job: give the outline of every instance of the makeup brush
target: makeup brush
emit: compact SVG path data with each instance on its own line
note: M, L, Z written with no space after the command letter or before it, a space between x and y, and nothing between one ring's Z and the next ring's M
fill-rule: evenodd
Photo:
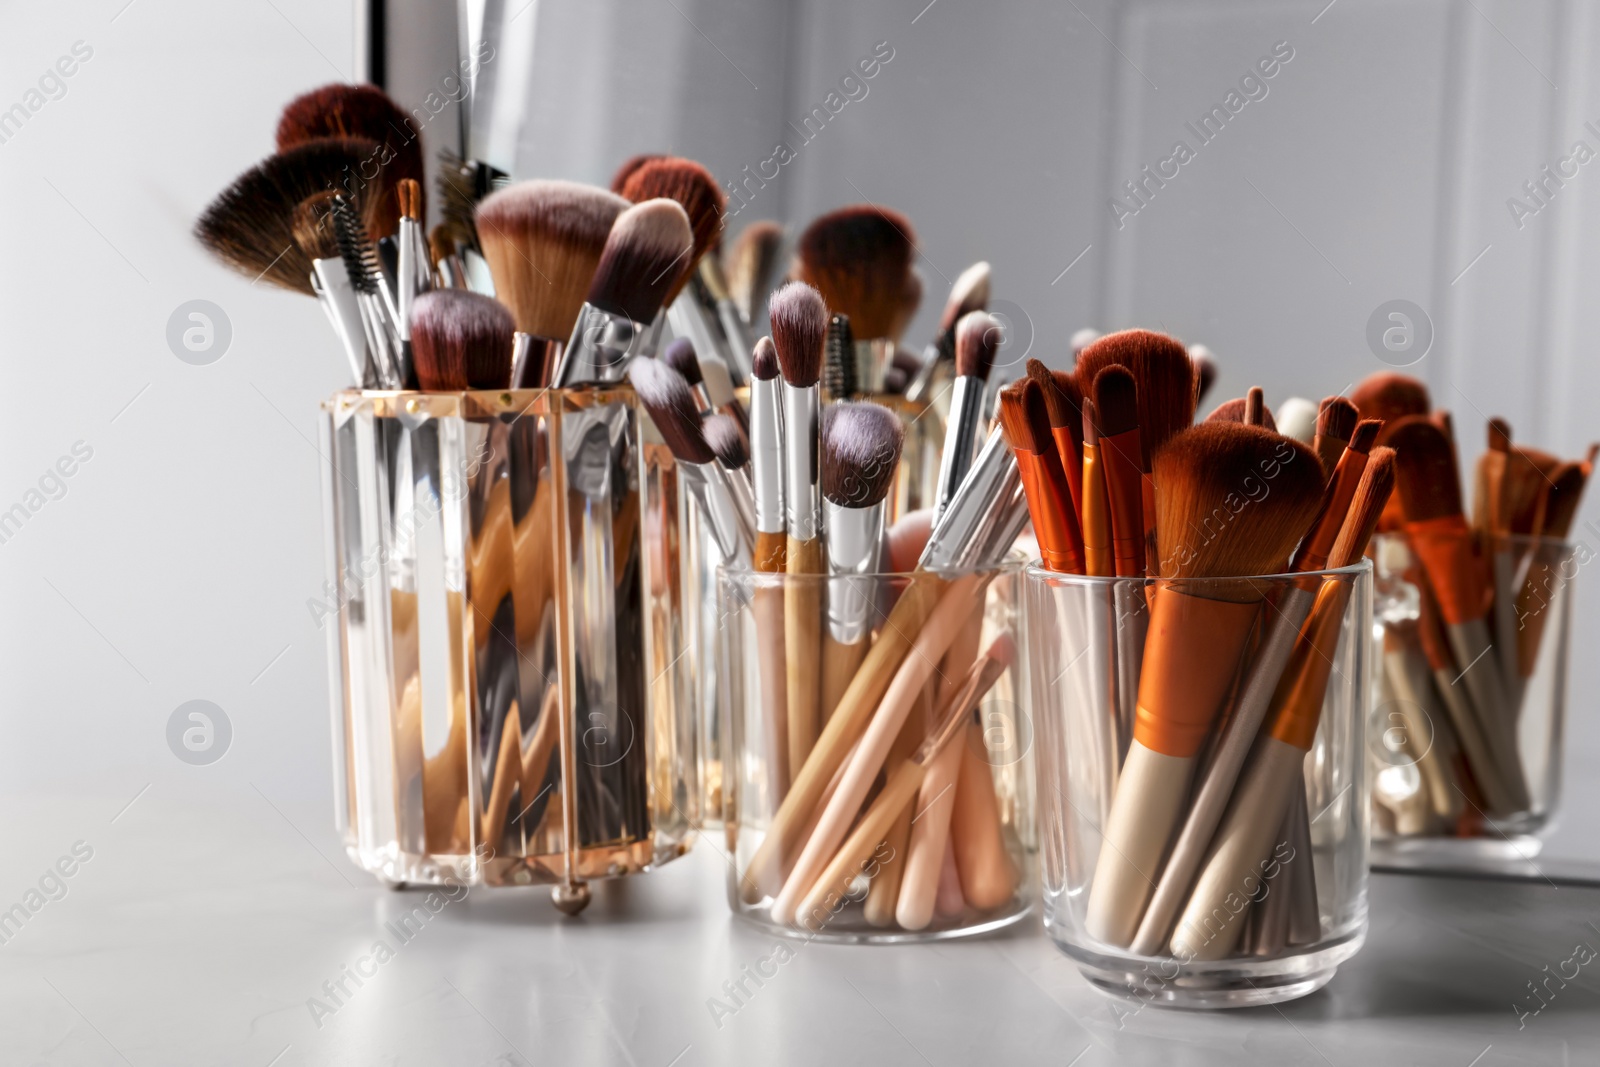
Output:
M467 390L503 390L509 386L511 347L514 325L509 311L495 299L467 291L439 290L418 295L412 313L413 356L420 389L431 392L451 392Z
M1351 583L1330 579L1322 583L1312 615L1273 696L1274 713L1266 726L1254 739L1249 762L1232 791L1232 795L1171 940L1172 953L1183 959L1216 960L1232 955L1244 925L1240 920L1216 926L1215 915L1219 907L1226 916L1230 894L1248 893L1250 882L1259 880L1264 860L1273 853L1274 835L1294 801L1292 790L1303 790L1302 771L1305 756L1313 744L1342 629ZM1395 482L1395 455L1388 449L1379 449L1369 462L1330 561L1338 569L1360 560Z
M865 656L872 628L878 578L885 532L885 500L897 471L905 430L895 413L875 404L841 402L831 406L822 440L821 482L829 580L826 611L827 627L823 648L820 722L828 720Z
M1143 658L1132 741L1122 767L1091 886L1086 922L1092 937L1122 947L1132 942L1172 835L1181 822L1195 760L1226 697L1263 601L1259 586L1247 580L1227 581L1229 577L1280 573L1320 504L1323 478L1311 448L1262 428L1228 423L1206 423L1181 432L1154 456L1154 477L1160 489L1156 527L1163 582L1154 599ZM1218 530L1216 515L1231 513L1224 502L1270 470L1277 470L1272 489L1236 517L1237 526ZM1179 579L1215 579L1197 587Z
M1171 337L1151 330L1124 330L1102 337L1081 352L1074 373L1086 397L1095 379L1106 366L1117 365L1128 368L1136 387L1137 411L1135 420L1141 431L1141 441L1147 455L1152 456L1175 434L1193 423L1196 407L1196 379L1194 366L1182 345ZM1108 434L1102 421L1102 438Z
M405 179L421 183L425 176L420 132L410 116L381 89L373 85L333 83L298 96L283 109L276 132L276 145L280 152L320 140L354 138L373 143L370 150L338 184L350 195L356 193L355 184L364 180L368 170L376 167L381 176L376 182L382 189L392 189ZM369 218L369 238L373 240L395 233L400 215L399 205L387 196L381 196ZM417 218L423 217L420 202Z
M1550 612L1549 598L1570 578L1562 576L1560 564L1554 563L1542 552L1536 550L1528 563L1525 578L1510 587L1510 596L1514 597L1513 615L1516 621L1514 666L1508 677L1514 707L1520 712L1521 699L1536 666L1543 635ZM1588 461L1562 464L1554 473L1548 489L1542 535L1560 541L1566 539L1578 510L1590 471Z
M1208 395L1215 383L1219 370L1215 356L1209 348L1202 344L1195 344L1188 347L1187 352L1194 368L1196 379L1196 405Z
M1307 444L1313 444L1319 413L1318 405L1305 398L1291 397L1283 401L1277 410L1274 419L1280 432L1288 436Z
M1013 383L1000 392L1000 423L1007 442L1015 453L1043 563L1053 571L1078 574L1084 573L1082 537L1076 511L1072 508L1070 492L1050 426L1043 392L1038 382L1030 378Z
M738 507L728 480L704 434L700 414L689 386L683 377L660 360L640 359L628 364L628 376L641 402L673 454L679 478L698 504L722 556L718 563L749 560L749 550L744 541Z
M1133 374L1124 366L1110 363L1094 378L1092 386L1096 413L1099 420L1098 456L1104 475L1110 519L1115 572L1118 577L1134 577L1145 573L1147 559L1141 481L1142 446L1138 404Z
M336 231L331 215L335 191L324 191L307 198L296 207L293 216L293 239L311 264L311 286L344 349L352 371L354 384L362 388L377 388L376 368L368 368L366 332L359 303L339 250Z
M369 240L354 207L343 194L337 194L329 200L329 216L333 225L337 246L361 316L367 349L372 358L379 388L398 389L411 387L411 368L400 344L395 316L397 312L389 302L389 291L383 280L375 249Z
M750 419L751 476L755 503L756 531L752 562L753 570L761 574L783 574L786 569L785 457L780 369L777 354L770 337L762 337L755 345L751 360ZM768 754L775 797L787 795L790 779L787 703L786 642L784 624L784 589L775 579L757 580L751 598L757 633L757 655L766 730L771 740Z
M623 190L630 178L641 168L651 162L668 158L665 154L658 153L641 153L630 157L621 164L614 173L608 186L612 192L623 195Z
M1354 403L1340 396L1331 396L1323 399L1317 418L1315 434L1312 443L1328 477L1332 477L1339 461L1357 426L1360 417Z
M1072 374L1065 372L1052 372L1038 359L1029 359L1026 364L1026 374L1039 384L1052 434L1070 491L1071 503L1074 513L1081 516L1082 500L1082 397Z
M953 362L955 358L955 336L957 323L967 314L986 309L990 298L992 270L988 262L980 260L962 272L952 285L933 340L925 347L919 366L904 392L908 400L916 401L925 399L940 365Z
M1083 399L1081 496L1082 530L1084 539L1086 572L1091 576L1108 577L1116 573L1112 546L1111 521L1105 480L1099 457L1098 413L1091 395Z
M515 183L487 196L477 207L476 224L485 260L494 279L495 295L511 309L519 331L563 345L570 338L616 219L630 206L626 200L596 187L571 182L542 180Z
M1210 412L1203 421L1208 422L1224 422L1247 425L1260 425L1277 433L1276 423L1270 412L1262 408L1259 417L1263 420L1257 423L1249 423L1249 397L1226 400Z
M862 394L855 375L854 340L848 316L836 314L830 318L825 344L824 356L823 384L825 396L831 400L853 400Z
M416 180L404 179L397 186L396 193L400 214L395 238L398 245L395 283L397 322L402 348L408 348L411 342L410 321L412 306L418 294L432 289L432 277L421 232L421 186Z
M792 578L785 588L785 634L788 677L787 704L791 774L798 774L816 739L821 722L820 666L823 583L815 580L793 580L793 576L826 575L819 479L820 421L820 371L829 311L818 291L803 283L789 283L772 295L769 304L773 342L783 379L781 394L785 440L786 571Z
M1358 422L1349 433L1349 439L1328 477L1322 505L1291 561L1291 569L1298 572L1324 569L1354 500L1372 449L1383 425L1377 419Z
M315 141L272 156L244 172L209 204L196 223L194 232L200 243L223 263L247 277L264 280L277 287L312 295L311 263L294 238L294 213L300 202L339 186L342 176L377 149L373 142L347 139ZM367 229L374 224L377 201L392 199L392 185L375 183L352 198Z
M559 388L585 382L617 382L634 356L652 356L661 331L657 317L679 271L683 269L686 250L692 246L689 220L682 207L672 200L654 199L637 204L617 215L552 383Z
M449 226L442 223L433 227L428 236L428 247L429 259L442 288L467 288L466 280L455 238Z
M688 337L677 337L666 346L660 358L688 381L697 403L701 405L702 414L721 413L733 419L742 435L748 432L748 418L743 405L739 403L730 386L723 382L717 396L713 396L713 390L705 372L705 367L698 358L694 344ZM713 363L720 371L722 364Z
M1092 328L1085 327L1075 331L1068 342L1075 361L1085 348L1092 344L1102 336L1100 332Z
M857 380L866 393L881 392L883 377L892 357L894 328L900 316L907 277L915 250L915 234L908 219L895 212L869 205L855 205L826 214L813 221L800 237L798 279L816 287L829 309L849 316L856 340Z
M750 455L744 434L734 418L717 412L704 418L703 429L705 438L723 469L739 515L741 533L744 544L754 547L758 541L754 491L750 467Z
M935 521L949 503L971 466L981 428L984 391L1002 336L998 323L985 312L971 312L959 321L956 328L955 382L953 387L934 501Z
M1405 416L1427 414L1431 407L1428 390L1425 384L1416 378L1394 372L1377 372L1364 379L1353 388L1350 398L1362 419L1377 418L1392 426ZM1380 437L1379 444L1389 444L1386 434Z
M759 319L765 297L773 288L784 232L781 224L768 220L759 220L748 224L726 250L724 263L730 296L747 326L753 326Z

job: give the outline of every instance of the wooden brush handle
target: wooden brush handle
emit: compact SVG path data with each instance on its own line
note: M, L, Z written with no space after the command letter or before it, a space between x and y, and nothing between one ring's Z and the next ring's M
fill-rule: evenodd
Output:
M986 752L981 724L969 723L961 744L962 760L951 821L950 833L963 894L968 904L980 911L992 910L1010 900L1016 890L1017 872L1005 845L999 806L990 765L980 752Z
M897 923L906 930L919 930L926 927L934 915L941 870L949 844L949 835L955 792L962 765L962 745L959 741L948 745L931 761L913 810L910 839L896 912Z
M912 635L918 633L949 583L936 575L921 571L913 577L889 615L856 676L818 738L814 749L793 781L756 852L748 864L741 885L741 897L747 904L757 904L768 891L765 887L782 880L784 870L794 859L819 800L862 732L913 643Z
M846 894L855 878L862 873L875 874L874 854L888 835L895 821L913 800L925 774L924 766L906 759L891 773L887 783L854 830L834 855L803 900L796 914L796 922L807 929L818 930L825 926L834 903Z
M783 589L759 584L752 594L752 610L755 622L760 690L758 704L765 721L764 728L770 740L765 756L775 798L781 799L788 790L791 779L789 759L786 658ZM758 531L753 553L753 567L757 572L775 574L784 573L786 558L786 534Z
M819 724L826 724L867 655L868 640L847 644L836 641L829 632L824 634Z
M863 907L863 916L870 925L882 928L894 925L899 893L906 867L907 851L914 805L908 803L901 811L885 836L881 854L876 856L879 868L875 877L871 880L867 897Z
M1125 947L1132 943L1152 891L1168 844L1184 816L1194 759L1161 754L1133 739L1122 767L1093 873L1086 915L1086 927L1089 935L1112 946Z
M797 775L816 741L821 725L821 647L825 582L818 580L789 582L784 589L785 618L784 633L787 676L786 708L788 721L789 767L791 778ZM826 575L826 562L822 540L798 541L791 538L786 547L786 569L789 576Z

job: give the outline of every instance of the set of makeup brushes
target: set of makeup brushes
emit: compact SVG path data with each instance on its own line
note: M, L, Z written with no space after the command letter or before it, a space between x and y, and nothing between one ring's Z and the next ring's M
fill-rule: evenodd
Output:
M1239 954L1268 955L1320 936L1301 765L1315 735L1351 587L1350 579L1317 573L1359 561L1394 484L1394 453L1372 446L1378 423L1343 426L1330 397L1311 445L1276 432L1258 388L1193 426L1203 368L1179 342L1158 333L1132 329L1100 338L1083 347L1071 372L1052 372L1036 361L1000 395L1000 422L1017 459L1044 567L1058 573L1122 579L1067 588L1050 620L1068 648L1085 652L1057 694L1080 727L1067 741L1112 789L1098 820L1103 836L1089 891L1085 922L1093 938L1140 954L1211 960ZM1275 861L1278 842L1294 845L1294 863Z
M1425 384L1411 377L1386 371L1363 380L1351 395L1361 414L1386 420L1379 439L1398 453L1398 493L1379 528L1394 535L1379 559L1399 570L1421 595L1417 618L1385 619L1383 678L1397 722L1388 724L1418 776L1414 789L1392 792L1379 780L1378 813L1393 833L1476 836L1486 832L1485 819L1512 823L1545 803L1535 798L1542 784L1528 782L1518 727L1561 589L1572 577L1562 572L1563 549L1598 451L1593 445L1582 459L1566 461L1539 449L1513 444L1511 427L1500 417L1487 421L1487 446L1475 465L1469 515L1450 413L1432 409Z

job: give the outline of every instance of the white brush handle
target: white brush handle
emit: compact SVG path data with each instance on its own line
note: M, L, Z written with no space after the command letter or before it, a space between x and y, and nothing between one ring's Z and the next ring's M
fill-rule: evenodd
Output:
M1182 820L1194 759L1160 754L1132 740L1105 826L1088 900L1086 927L1092 938L1123 948L1131 943L1159 875L1162 858L1175 829Z

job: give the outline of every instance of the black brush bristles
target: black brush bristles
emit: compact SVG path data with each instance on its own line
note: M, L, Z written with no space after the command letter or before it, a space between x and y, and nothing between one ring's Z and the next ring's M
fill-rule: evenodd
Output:
M410 323L413 359L420 388L427 391L497 390L509 387L514 323L510 312L495 299L465 290L441 289L419 294L412 309Z
M779 377L781 370L775 347L770 337L762 337L755 344L752 355L752 376L755 380L770 381Z
M300 95L283 109L275 136L279 152L316 141L331 138L353 138L373 142L373 148L352 173L364 177L375 169L383 175L382 185L391 189L407 178L420 183L424 180L424 161L420 132L412 118L381 89L373 85L333 83ZM386 195L375 206L368 235L373 241L396 232L400 214L397 202Z
M310 259L301 252L294 231L294 211L306 198L333 190L355 198L364 231L370 232L373 206L377 200L394 201L390 185L377 181L347 187L361 162L378 149L370 140L323 140L308 143L268 158L243 173L210 203L195 224L195 237L217 258L248 278L264 280L279 287L311 295Z
M838 507L865 508L883 502L892 486L897 470L904 438L904 427L900 419L888 409L873 403L842 402L831 405L823 432L821 486L824 497Z
M824 359L823 388L829 398L835 400L852 400L860 393L854 354L854 338L848 316L836 313L829 321L825 344Z
M1111 437L1130 430L1142 429L1139 412L1137 384L1132 373L1124 366L1112 364L1107 366L1094 378L1091 391L1098 417L1098 432L1101 437Z
M680 276L692 267L692 236L688 217L681 205L669 199L659 198L636 204L620 214L613 225L588 290L587 302L605 311L645 325L653 321Z
M702 464L714 462L716 457L705 437L699 407L694 398L690 385L681 375L657 359L635 359L629 365L627 373L639 398L675 457L680 461Z
M828 323L828 308L817 290L802 282L791 282L774 293L769 301L771 336L783 378L791 386L802 389L814 386L819 382Z
M974 377L982 381L987 381L1004 334L997 321L985 311L973 311L957 322L955 345L955 369L958 377Z
M675 338L660 355L661 360L684 377L691 387L701 385L704 381L703 373L692 342L689 338Z
M329 203L338 248L352 286L357 292L374 294L378 292L379 276L376 270L375 252L348 200L342 195L335 195Z
M906 289L906 278L914 255L916 238L909 221L901 214L871 205L858 205L831 212L816 219L802 235L799 245L799 279L815 286L829 306L850 316L855 333L860 340L890 337L902 310Z
M748 465L750 457L747 445L737 422L732 416L718 413L705 417L703 424L704 437L721 465L726 469L732 471L742 470Z

